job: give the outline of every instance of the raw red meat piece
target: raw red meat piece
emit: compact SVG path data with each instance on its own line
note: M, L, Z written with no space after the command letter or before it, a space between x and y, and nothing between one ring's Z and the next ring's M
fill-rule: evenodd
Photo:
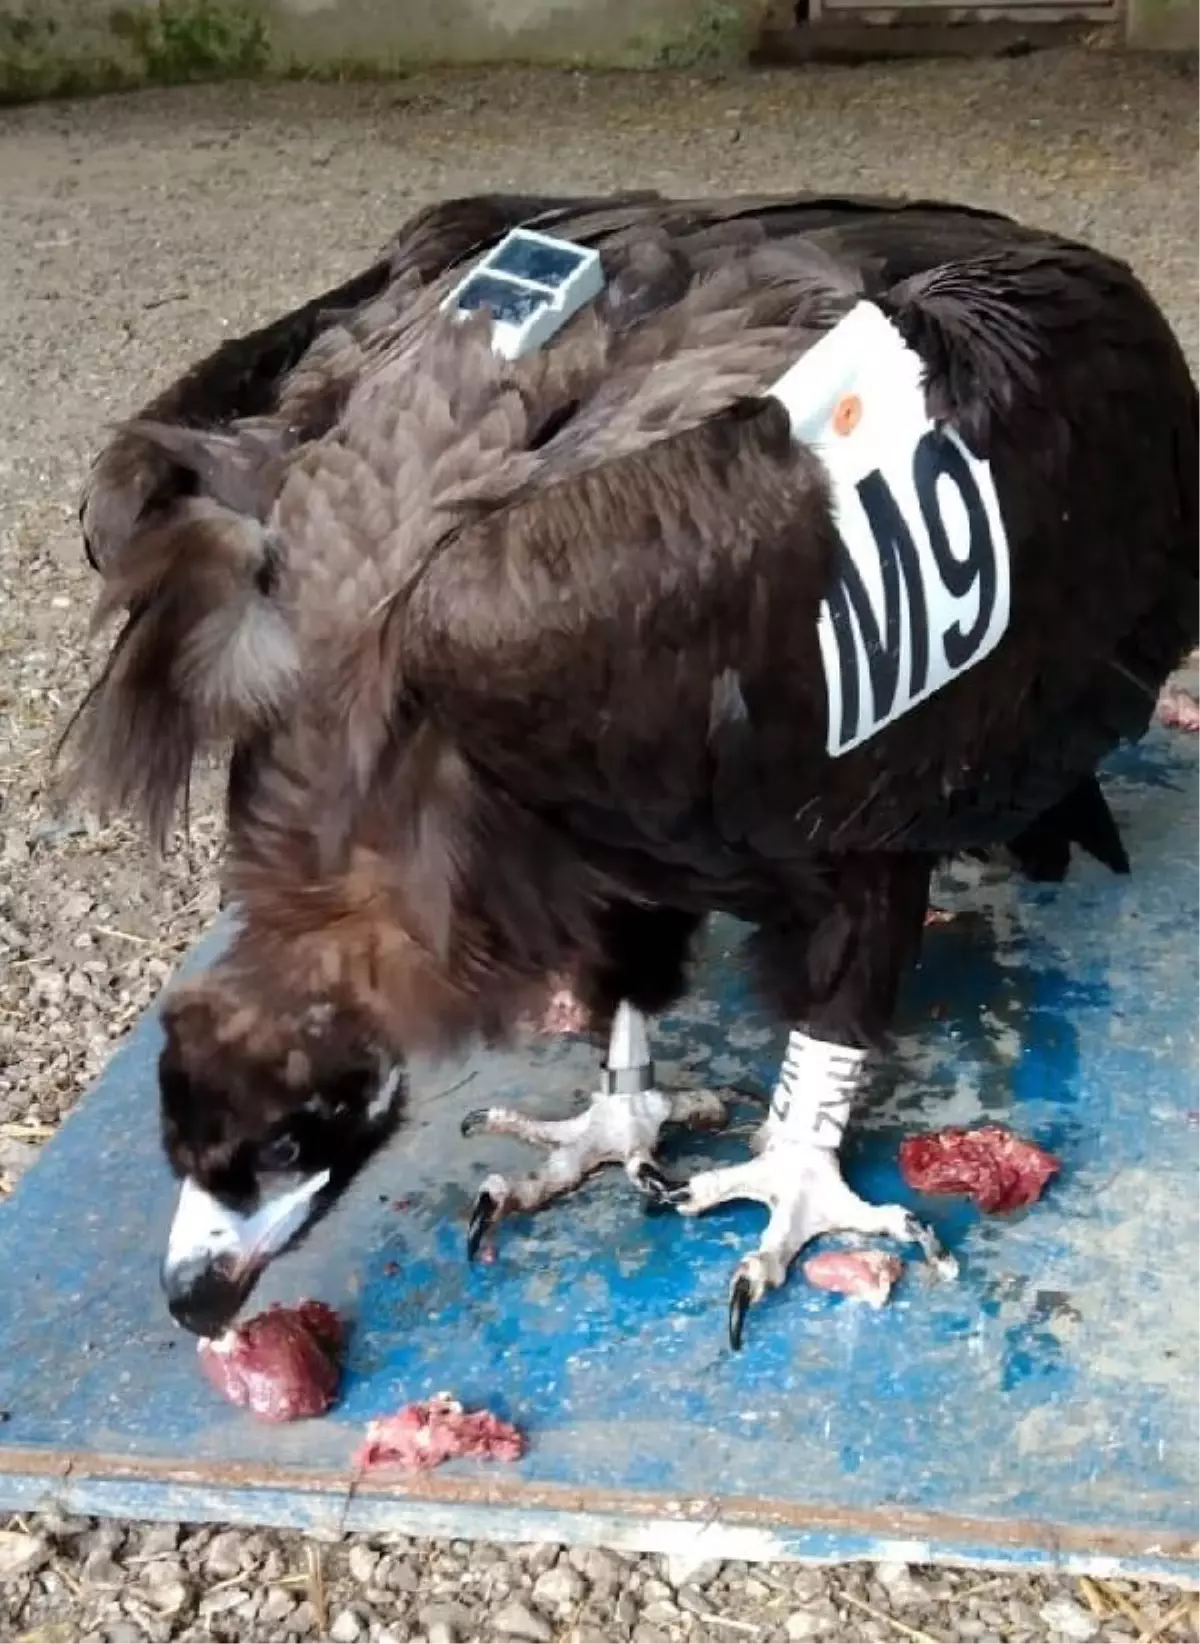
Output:
M587 1036L593 1028L591 1012L579 998L575 990L575 977L569 969L551 974L546 978L540 991L542 1003L522 1016L519 1024L522 1031L543 1037L574 1036Z
M886 1252L869 1250L837 1250L819 1253L804 1262L802 1271L808 1282L821 1289L863 1300L873 1307L882 1308L888 1300L892 1289L902 1274L904 1265L900 1259Z
M277 1304L216 1339L197 1344L201 1367L208 1381L233 1403L245 1407L266 1421L279 1422L320 1415L335 1401L340 1377L339 1360L343 1327L337 1313L321 1302L306 1300L292 1309Z
M1190 692L1178 687L1164 687L1157 700L1155 717L1158 724L1195 733L1200 731L1200 705Z
M992 1125L970 1130L951 1128L906 1138L898 1150L901 1171L910 1188L929 1194L962 1194L972 1199L985 1212L1007 1211L1037 1202L1048 1180L1061 1169L1059 1160L1035 1144L1020 1137L1004 1127Z
M355 1456L355 1466L362 1469L392 1465L409 1470L431 1470L450 1458L467 1455L509 1461L518 1460L525 1451L525 1438L518 1429L485 1410L468 1412L450 1395L442 1392L427 1402L414 1402L402 1408L396 1415L368 1423L366 1440Z
M590 1012L574 993L569 976L555 976L551 981L546 1004L541 1014L526 1023L527 1028L538 1035L549 1036L574 1036L587 1034L591 1024Z

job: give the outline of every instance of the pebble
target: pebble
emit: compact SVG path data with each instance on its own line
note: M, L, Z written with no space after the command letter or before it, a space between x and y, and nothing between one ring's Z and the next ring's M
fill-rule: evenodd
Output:
M278 1586L270 1586L259 1609L259 1618L262 1622L270 1624L282 1621L288 1617L296 1606L296 1599L288 1589Z
M688 1585L703 1589L716 1579L723 1567L721 1561L689 1554L668 1554L663 1562L667 1580L673 1589Z
M401 1593L410 1593L418 1591L420 1587L420 1577L411 1559L390 1557L383 1560L376 1570L375 1579L379 1585Z
M578 1603L583 1597L587 1590L585 1581L569 1563L561 1562L540 1574L533 1586L533 1598L540 1605L554 1609L567 1607Z
M699 1586L690 1584L679 1586L676 1595L676 1602L681 1610L697 1616L705 1616L712 1612L713 1606Z
M95 1588L118 1588L126 1581L126 1572L116 1564L109 1550L101 1545L89 1553L84 1562L82 1573L83 1580L86 1585Z
M628 1630L636 1624L638 1617L638 1606L631 1593L627 1591L621 1594L617 1601L614 1612L615 1618L619 1625Z
M91 1520L83 1516L70 1514L55 1508L40 1515L40 1522L45 1535L56 1540L70 1539L75 1540L87 1534L91 1528Z
M49 1558L50 1548L43 1537L12 1530L1 1530L0 1535L0 1582L10 1581L31 1573L41 1567Z
M793 1644L806 1644L806 1641L821 1639L837 1628L840 1620L832 1603L826 1602L816 1603L802 1610L795 1611L788 1615L785 1622L786 1637Z
M329 1638L336 1644L355 1644L363 1632L359 1617L353 1610L346 1608L339 1612L330 1625Z
M35 1161L41 1149L33 1144L16 1139L0 1140L0 1174L5 1175L14 1183Z
M453 1603L442 1603L423 1606L418 1613L418 1622L429 1634L436 1628L445 1628L456 1634L469 1634L475 1624L470 1611L464 1606Z
M1073 1644L1085 1644L1096 1637L1099 1630L1099 1622L1089 1611L1069 1598L1062 1596L1054 1599L1042 1606L1039 1613L1042 1620L1048 1628Z
M79 1538L78 1550L81 1555L86 1556L99 1550L113 1555L123 1549L127 1538L125 1529L119 1523L111 1521L103 1521Z
M179 1543L180 1527L177 1523L160 1523L149 1525L141 1537L138 1549L140 1556L147 1558L172 1553L177 1549Z
M184 1572L184 1563L177 1557L164 1557L146 1565L140 1570L140 1584L147 1587L157 1587L183 1578Z
M624 1580L629 1567L627 1561L616 1554L604 1549L586 1548L571 1548L568 1553L568 1562L585 1577L595 1598L601 1599L611 1595Z
M372 1583L376 1568L380 1561L378 1555L370 1548L360 1543L351 1546L348 1556L348 1568L352 1579L361 1585L366 1586Z
M553 1637L553 1630L545 1618L521 1602L514 1599L492 1614L490 1625L493 1632L497 1637L525 1641L529 1644L548 1644Z
M428 1627L425 1635L427 1644L457 1644L458 1635L453 1627L449 1623L442 1621L436 1621Z
M889 1602L898 1607L909 1607L927 1604L931 1601L932 1593L929 1584L914 1576L910 1567L903 1563L879 1563L873 1567L875 1578L884 1589Z
M199 1603L200 1612L206 1617L210 1618L236 1609L247 1601L250 1595L246 1589L235 1587L225 1587L202 1594Z
M829 1584L827 1573L819 1568L808 1566L801 1566L791 1575L790 1590L794 1597L803 1603L826 1596Z
M182 1580L172 1579L163 1581L153 1586L147 1594L148 1602L163 1615L174 1616L184 1609L190 1601L191 1595L190 1589Z
M237 1530L226 1530L214 1536L208 1546L204 1561L207 1572L219 1581L239 1574L243 1567L243 1537Z
M560 1549L556 1544L546 1543L535 1543L523 1549L520 1556L523 1564L535 1576L547 1571L557 1563Z
M143 1644L145 1633L139 1626L128 1621L118 1621L104 1627L102 1637L110 1644Z

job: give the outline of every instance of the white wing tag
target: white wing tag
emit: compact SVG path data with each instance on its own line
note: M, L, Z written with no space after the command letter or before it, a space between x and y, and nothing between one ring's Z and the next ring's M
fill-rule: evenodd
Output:
M986 656L1003 637L1010 619L1010 552L989 463L975 458L952 430L936 427L926 413L921 360L877 306L863 301L785 373L770 391L788 410L794 436L812 447L828 471L841 546L832 586L821 606L818 631L828 697L827 751L835 758L857 746Z

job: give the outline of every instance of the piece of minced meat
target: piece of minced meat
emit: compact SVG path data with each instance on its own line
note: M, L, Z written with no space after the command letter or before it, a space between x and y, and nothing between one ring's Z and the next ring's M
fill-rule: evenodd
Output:
M589 1032L591 1025L591 1014L585 1005L578 999L568 982L553 987L543 1014L535 1026L535 1033L546 1036L584 1036Z
M882 1251L866 1249L862 1250L835 1250L819 1253L804 1261L802 1271L808 1282L818 1288L866 1302L874 1308L882 1308L889 1299L893 1288L903 1272L904 1264L898 1257Z
M439 1393L428 1401L409 1403L394 1415L369 1422L365 1441L355 1456L355 1467L361 1470L379 1467L396 1467L411 1471L430 1470L459 1455L516 1462L525 1453L525 1437L517 1428L486 1410L468 1411L448 1393Z
M1004 1212L1036 1203L1047 1183L1061 1168L1059 1160L1039 1146L996 1124L968 1131L954 1127L905 1138L899 1149L899 1165L906 1184L922 1193L967 1196L986 1212Z
M552 1037L587 1036L593 1031L592 1011L577 997L571 973L557 973L549 978L541 1007L522 1016L520 1024L523 1031L539 1037Z
M1165 686L1158 696L1155 713L1156 722L1164 726L1194 733L1200 732L1200 704L1192 694L1183 688Z

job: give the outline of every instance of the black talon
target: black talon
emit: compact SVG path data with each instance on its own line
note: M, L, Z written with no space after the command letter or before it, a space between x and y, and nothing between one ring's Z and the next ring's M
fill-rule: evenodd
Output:
M740 1351L743 1343L745 1319L752 1301L752 1288L749 1278L744 1274L740 1274L734 1281L730 1291L728 1322L730 1348L735 1352Z
M489 1109L478 1109L469 1112L463 1116L460 1122L460 1132L463 1137L469 1137L477 1133L486 1126Z
M660 1215L686 1202L690 1194L690 1184L673 1182L655 1167L651 1167L652 1175L643 1166L638 1175L638 1185L646 1196L645 1212L652 1215Z
M639 1165L635 1174L636 1185L643 1191L656 1207L665 1206L673 1202L672 1195L678 1193L678 1188L657 1166L650 1162L644 1162Z
M485 1190L479 1193L472 1210L468 1226L466 1244L467 1258L469 1262L474 1260L486 1234L496 1218L499 1206L490 1193Z
M928 1263L936 1263L944 1259L947 1253L944 1246L934 1231L911 1215L905 1220L905 1232L909 1240L919 1246Z

